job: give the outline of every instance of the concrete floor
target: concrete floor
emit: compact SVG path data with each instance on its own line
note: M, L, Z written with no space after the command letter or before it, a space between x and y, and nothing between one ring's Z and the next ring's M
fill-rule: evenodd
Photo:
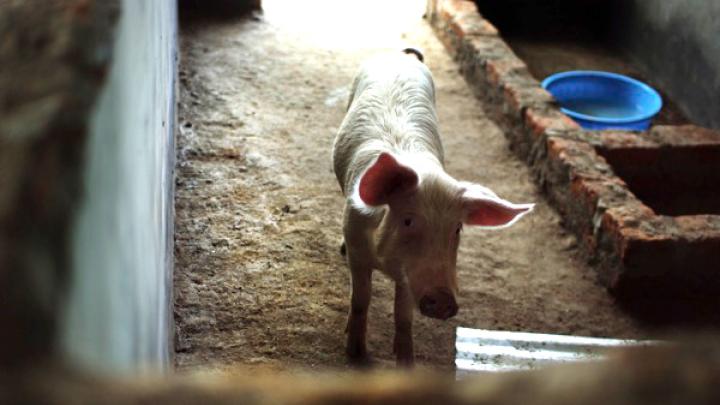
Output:
M455 326L505 330L632 338L646 337L647 331L622 312L604 289L595 284L592 270L577 257L577 242L561 228L559 218L535 187L524 164L513 156L500 129L484 115L483 105L474 98L449 56L422 17L425 1L264 1L265 13L257 18L216 21L185 21L182 26L176 213L176 271L175 275L176 363L178 369L224 369L238 365L275 368L346 368L344 327L349 304L349 273L339 252L342 197L331 169L330 152L333 138L343 117L349 85L359 63L372 54L408 43L423 47L428 65L435 75L440 126L445 145L448 171L456 177L485 184L510 201L538 203L535 211L510 229L494 232L467 229L459 251L460 313L446 322L416 316L414 333L419 366L452 371ZM376 272L370 316L369 350L382 367L395 365L392 350L392 283Z

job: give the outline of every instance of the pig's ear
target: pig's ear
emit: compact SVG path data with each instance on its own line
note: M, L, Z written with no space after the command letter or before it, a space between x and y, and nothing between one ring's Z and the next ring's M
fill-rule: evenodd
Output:
M384 152L379 155L377 159L366 171L362 176L358 185L356 196L364 205L372 207L388 204L390 197L395 194L410 191L416 188L418 183L418 175L414 170L402 164L391 154Z
M513 224L523 216L533 210L534 204L516 204L509 202L489 193L485 195L474 193L467 193L464 198L463 205L465 213L464 222L469 225L474 225L489 228L498 228L507 227Z

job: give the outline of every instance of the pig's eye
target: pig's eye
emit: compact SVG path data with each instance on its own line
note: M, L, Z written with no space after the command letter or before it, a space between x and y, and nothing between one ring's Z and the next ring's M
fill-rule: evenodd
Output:
M406 227L410 227L412 226L414 222L412 218L405 218L403 222Z
M459 235L461 232L463 228L462 222L461 224L460 222L457 226L456 231L456 235Z

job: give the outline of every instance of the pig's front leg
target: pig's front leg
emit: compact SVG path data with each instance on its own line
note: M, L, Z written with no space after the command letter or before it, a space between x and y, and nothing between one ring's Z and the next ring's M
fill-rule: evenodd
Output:
M351 306L347 326L348 331L346 352L351 362L358 364L364 364L370 361L367 351L366 343L367 317L371 293L371 268L365 267L357 257L348 246L348 261L351 267L352 285L352 289Z
M395 326L394 349L397 365L411 367L414 363L414 356L412 332L413 312L413 304L408 285L404 282L397 282L395 288L394 316Z
M346 352L351 362L358 364L367 364L369 360L366 345L367 316L371 295L371 277L374 264L374 254L371 243L369 229L372 224L368 221L368 217L358 213L348 206L345 211L345 219L344 232L347 260L351 271L352 289L351 306L348 319L347 330L347 343Z

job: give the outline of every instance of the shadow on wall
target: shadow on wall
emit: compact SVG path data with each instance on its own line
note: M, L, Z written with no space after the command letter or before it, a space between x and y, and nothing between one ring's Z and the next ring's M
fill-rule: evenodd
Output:
M221 19L229 19L249 13L249 12L261 9L261 0L179 0L178 3L181 20L196 17L201 17Z
M661 2L654 2L643 0L629 0L618 3L615 9L615 24L613 28L614 40L618 42L624 50L641 64L647 74L655 78L681 106L688 117L700 125L720 130L720 32L720 2L713 0L665 0Z
M543 1L529 0L476 0L475 2L483 15L495 25L503 36L535 36L539 34L545 38L603 41L607 39L610 29L609 22L612 16L613 3L619 0L547 0Z

